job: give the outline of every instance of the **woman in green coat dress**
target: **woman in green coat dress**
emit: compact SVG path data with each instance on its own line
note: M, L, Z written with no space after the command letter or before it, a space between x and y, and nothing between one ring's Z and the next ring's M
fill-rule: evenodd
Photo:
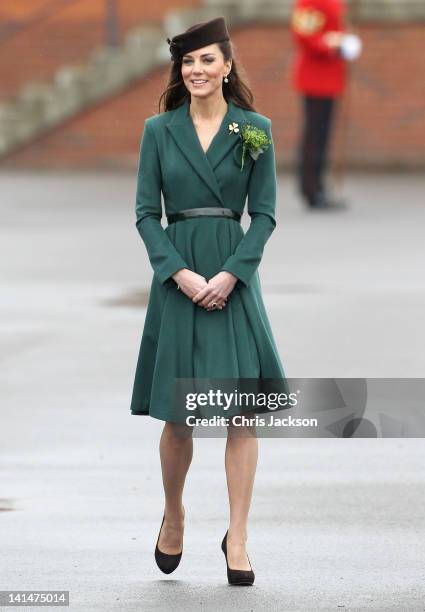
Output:
M187 426L187 411L175 402L175 379L284 379L284 373L263 301L257 268L265 245L275 226L276 183L275 162L270 120L254 111L252 94L238 73L225 20L221 17L195 26L168 41L173 62L168 87L161 97L165 111L146 119L141 146L136 199L136 225L145 245L154 272L137 365L130 414L148 415L165 421L160 443L160 451L165 498L165 510L155 551L157 565L168 574L176 568L182 555L184 522L183 486L192 457L192 427ZM235 426L230 419L225 458L230 508L230 525L222 543L226 560L228 581L232 584L253 584L254 576L246 551L247 521L258 454L255 428ZM243 163L243 128L248 125L255 128L262 144L262 151L246 150ZM239 221L247 197L251 225L245 234ZM162 215L161 191L168 223L164 230L160 222ZM268 411L259 407L243 416ZM199 408L195 414L207 415Z

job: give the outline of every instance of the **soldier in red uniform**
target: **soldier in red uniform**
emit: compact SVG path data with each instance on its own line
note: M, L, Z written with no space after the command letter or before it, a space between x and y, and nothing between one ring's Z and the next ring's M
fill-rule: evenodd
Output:
M299 150L298 173L300 191L307 205L312 208L342 208L344 203L333 200L324 187L323 175L327 164L327 152L330 132L336 99L343 93L346 80L346 63L341 49L344 37L344 20L345 6L342 0L296 0L291 19L291 30L298 50L293 69L293 86L302 96L304 121Z

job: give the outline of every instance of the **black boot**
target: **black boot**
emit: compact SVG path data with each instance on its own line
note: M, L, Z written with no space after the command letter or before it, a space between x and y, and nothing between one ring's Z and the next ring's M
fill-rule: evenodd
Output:
M346 200L336 198L329 194L325 192L320 192L313 198L308 199L308 205L310 210L343 210L347 208L348 205Z

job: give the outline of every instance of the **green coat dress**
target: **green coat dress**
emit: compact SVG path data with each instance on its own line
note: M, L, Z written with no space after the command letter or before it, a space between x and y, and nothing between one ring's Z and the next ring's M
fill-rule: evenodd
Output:
M284 378L284 372L262 298L258 269L265 244L275 227L276 174L273 144L254 161L247 153L243 171L240 171L242 144L239 135L229 131L229 124L248 122L265 130L272 139L271 122L267 117L241 108L229 100L227 112L206 153L202 148L186 103L178 108L146 119L141 143L136 196L136 226L144 243L154 272L151 287L135 376L130 410L133 415L148 415L162 420L184 423L187 415L184 408L176 408L174 400L175 379ZM238 279L224 309L209 311L195 304L179 289L171 276L181 268L187 268L204 276L207 280L222 270L231 271ZM248 195L248 213L252 219L246 233L239 222L233 219L205 216L178 221L163 227L161 223L162 214L161 191L167 216L183 209L212 206L232 208L242 214ZM255 412L267 412L259 407Z

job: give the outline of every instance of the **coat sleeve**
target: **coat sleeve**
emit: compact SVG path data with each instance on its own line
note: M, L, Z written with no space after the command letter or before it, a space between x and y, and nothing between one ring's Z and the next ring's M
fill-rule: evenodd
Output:
M265 244L276 226L275 214L276 200L276 176L275 155L271 129L271 121L267 117L267 125L265 129L272 142L269 146L258 158L254 163L248 186L248 212L251 218L250 226L233 253L225 262L221 269L230 272L237 277L244 287L248 285L261 260Z
M145 122L140 149L140 153L137 180L136 207L136 226L140 235L144 242L152 268L159 281L163 284L177 271L188 266L174 246L161 224L162 211L161 198L161 188L162 184L160 164L155 134L148 118Z

